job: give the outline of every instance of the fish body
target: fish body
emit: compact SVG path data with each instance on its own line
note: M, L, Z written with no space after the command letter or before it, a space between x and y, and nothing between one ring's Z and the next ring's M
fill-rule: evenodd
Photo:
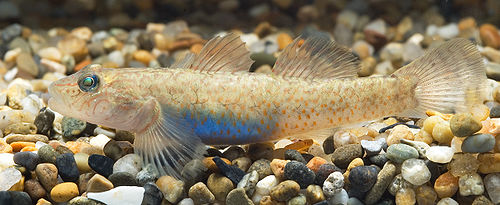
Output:
M231 34L223 38L219 37L209 41L198 56L187 56L185 60L177 63L170 69L149 69L145 68L107 69L97 65L92 65L54 83L49 88L50 95L49 107L59 113L93 123L136 133L135 150L144 158L145 162L153 164L164 174L181 177L180 170L184 164L202 154L206 144L243 144L277 140L285 137L301 135L392 115L421 116L427 108L445 112L456 112L466 110L472 105L481 102L483 85L485 78L481 57L471 44L464 40L456 40L434 50L390 76L362 78L356 78L358 62L351 53L331 42L320 39L307 40L301 45L298 40L285 49L277 61L272 74L245 72L252 62L247 51L238 36ZM463 82L466 80L477 81L473 83Z

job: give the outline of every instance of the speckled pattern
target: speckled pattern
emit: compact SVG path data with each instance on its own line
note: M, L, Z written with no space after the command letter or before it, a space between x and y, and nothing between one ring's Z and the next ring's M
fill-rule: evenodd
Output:
M89 72L95 73L101 80L101 84L97 92L88 98L82 105L80 109L87 110L89 116L93 116L110 109L109 106L118 106L122 108L122 113L126 113L123 105L136 103L132 101L154 97L163 105L177 110L194 129L196 134L207 144L238 144L265 141L303 133L382 117L398 113L411 108L413 100L410 81L395 77L349 78L310 81L296 78L285 78L271 74L240 72L235 73L221 72L210 74L184 69L97 69ZM103 96L107 96L105 100L100 100ZM64 91L71 93L80 91ZM140 119L144 122L149 119Z

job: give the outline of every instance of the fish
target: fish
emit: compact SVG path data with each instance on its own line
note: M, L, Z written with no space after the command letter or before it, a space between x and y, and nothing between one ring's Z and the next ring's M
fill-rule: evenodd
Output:
M207 145L223 144L228 145L275 141L286 137L321 136L334 128L389 116L424 117L426 109L447 113L467 112L475 105L483 103L486 78L484 62L475 45L466 39L455 39L445 42L388 76L358 77L357 73L360 68L360 61L354 53L330 39L319 36L298 37L281 52L272 69L272 73L257 73L248 71L253 62L249 51L238 35L231 33L224 36L218 36L208 41L197 55L191 53L168 68L104 68L98 64L91 64L73 74L53 82L48 89L50 96L48 103L49 108L63 115L111 128L130 131L135 134L134 149L143 159L146 164L152 164L161 174L182 178L182 167L190 161L202 157Z

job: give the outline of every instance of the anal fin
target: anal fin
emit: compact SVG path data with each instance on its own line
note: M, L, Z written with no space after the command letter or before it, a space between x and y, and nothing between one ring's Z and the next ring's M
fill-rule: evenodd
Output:
M205 151L205 146L195 134L192 128L186 124L180 115L176 110L166 106L162 106L154 99L149 99L143 106L142 110L144 114L154 118L152 122L146 127L136 132L136 138L134 144L135 150L143 159L145 164L151 164L155 166L161 175L168 175L180 179L183 166L193 159L202 158Z

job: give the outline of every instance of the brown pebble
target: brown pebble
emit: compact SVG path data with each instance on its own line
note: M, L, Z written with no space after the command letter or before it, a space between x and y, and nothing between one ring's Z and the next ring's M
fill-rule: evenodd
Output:
M50 191L57 184L58 176L58 172L57 168L54 164L48 163L41 163L40 165L39 163L35 169L35 172L40 182L45 189L46 191Z
M49 141L48 137L44 135L38 134L25 134L27 135L21 134L12 134L6 137L5 136L5 141L8 143L23 141L26 142L35 142L40 141L46 143L50 142Z
M458 184L458 177L453 176L450 172L446 172L438 177L435 182L434 187L434 189L439 197L440 198L452 197L457 191L459 187Z
M206 167L212 172L218 172L219 170L214 161L213 160L214 157L207 157L203 159L203 162L205 166ZM219 158L222 159L226 164L231 165L231 163L228 159L224 158Z
M102 192L107 191L113 188L114 188L114 186L111 181L110 181L103 176L98 174L96 174L88 181L87 186L87 192Z
M255 28L254 33L260 37L261 38L262 38L268 35L272 32L273 28L269 22L260 22Z
M291 161L289 160L273 159L270 164L271 169L273 173L278 179L282 179L283 178L285 165L289 162Z
M487 174L491 173L500 172L500 153L481 153L483 154L479 154L477 158L479 162L479 172L483 174Z
M498 30L495 26L491 24L482 24L479 29L480 37L484 45L497 49L500 48L500 33L499 35Z
M74 71L76 72L80 70L84 67L90 64L92 62L89 60L84 60L82 61L76 65L75 64Z
M85 41L75 36L71 35L68 35L58 42L57 46L59 50L65 52L63 53L71 55L75 58L76 62L79 62L85 58L85 57L88 53L88 49Z
M149 65L149 62L154 59L154 56L149 52L145 50L138 50L133 53L133 59L134 59L145 64L145 65Z
M193 45L190 47L190 50L192 53L199 54L202 48L203 48L203 44L197 43Z
M271 189L270 194L271 198L277 201L287 201L289 200L298 194L300 190L300 187L298 183L292 180L286 180Z
M46 192L42 185L41 186L40 182L34 179L30 179L26 181L25 182L24 187L24 191L28 193L33 201L35 201L41 198L46 196L47 193Z
M326 162L327 164L327 160L324 159L320 157L314 156L316 157L314 157L308 162L306 166L314 172L318 172L317 171L321 165L325 164Z

